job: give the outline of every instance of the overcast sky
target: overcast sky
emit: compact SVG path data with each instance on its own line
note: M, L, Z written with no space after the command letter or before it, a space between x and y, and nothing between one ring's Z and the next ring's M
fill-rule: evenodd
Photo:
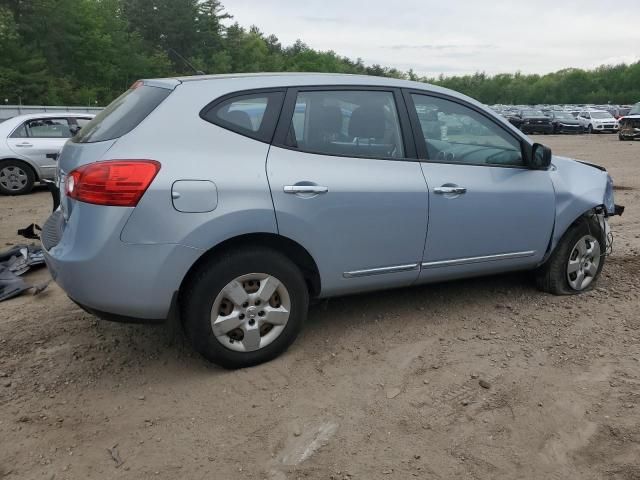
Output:
M361 57L367 64L377 63L405 70L412 68L421 75L453 75L484 71L491 74L504 72L545 73L569 67L590 68L603 64L640 61L640 0L621 2L610 0L293 0L227 0L222 3L239 23L246 27L255 24L265 33L276 35L286 46L299 38L316 50L335 50L339 54L353 58Z

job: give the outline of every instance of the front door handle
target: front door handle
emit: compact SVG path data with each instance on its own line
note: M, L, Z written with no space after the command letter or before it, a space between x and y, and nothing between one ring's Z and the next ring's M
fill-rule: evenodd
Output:
M439 194L462 194L466 193L467 189L465 187L461 187L455 186L457 187L449 186L440 186L442 187L438 187L434 188L434 193Z
M312 194L316 194L327 193L329 189L325 186L313 185L287 185L283 187L284 193L295 194L303 193Z

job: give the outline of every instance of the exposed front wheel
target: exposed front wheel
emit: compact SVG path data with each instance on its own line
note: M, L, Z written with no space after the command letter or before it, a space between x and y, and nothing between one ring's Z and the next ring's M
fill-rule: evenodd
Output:
M0 193L7 195L21 195L29 193L32 189L35 181L35 176L31 167L22 161L10 159L0 162Z
M195 349L209 360L226 368L240 368L255 365L272 359L287 349L297 336L306 318L308 306L308 291L303 276L295 264L284 255L269 249L255 248L250 250L240 250L226 254L202 265L187 283L182 300L183 316L186 333Z
M544 265L540 267L536 273L537 285L541 290L558 295L576 294L590 289L598 279L605 262L605 243L604 234L598 222L593 219L583 219L571 226L562 238L551 256Z

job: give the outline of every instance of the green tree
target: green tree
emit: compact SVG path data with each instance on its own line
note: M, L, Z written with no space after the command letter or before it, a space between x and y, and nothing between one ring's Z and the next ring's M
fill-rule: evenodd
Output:
M630 103L640 100L640 64L603 66L593 70L568 69L545 75L526 75L519 72L491 76L481 72L469 75L429 78L421 77L412 70L405 72L378 64L366 65L360 58L350 59L335 52L314 50L301 39L284 47L276 36L263 33L255 25L247 29L236 23L230 23L231 16L218 0L0 0L0 96L16 103L20 97L24 103L106 104L139 78L159 77L193 73L187 62L208 73L271 71L313 71L361 74L392 77L432 83L460 91L487 103ZM186 63L173 51L187 58Z

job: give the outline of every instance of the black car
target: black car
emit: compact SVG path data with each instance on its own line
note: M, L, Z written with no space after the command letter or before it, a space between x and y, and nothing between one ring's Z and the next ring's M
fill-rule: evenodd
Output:
M551 119L539 110L530 109L520 110L518 116L522 122L519 127L522 132L527 133L542 133L547 134L553 132L553 127L551 123Z
M522 123L522 120L518 112L512 110L502 111L502 116L508 120L513 126L519 129Z
M551 122L553 130L553 133L582 133L583 129L579 122L570 112L559 111L551 112Z

